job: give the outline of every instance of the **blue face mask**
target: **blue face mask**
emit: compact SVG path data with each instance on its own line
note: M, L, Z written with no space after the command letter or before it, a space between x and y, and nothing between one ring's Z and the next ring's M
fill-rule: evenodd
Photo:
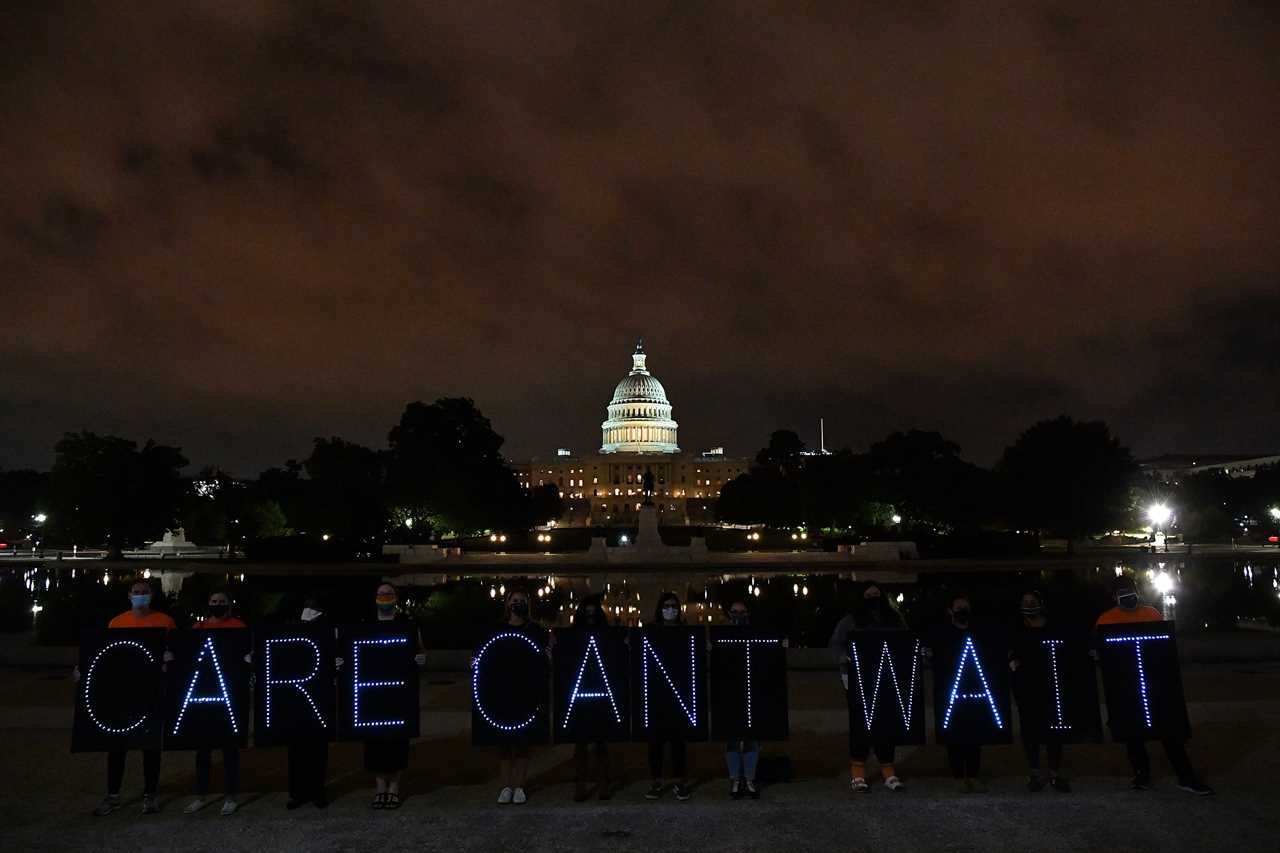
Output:
M143 594L139 595L130 595L130 598L133 608L138 609L149 606L152 596L149 594Z

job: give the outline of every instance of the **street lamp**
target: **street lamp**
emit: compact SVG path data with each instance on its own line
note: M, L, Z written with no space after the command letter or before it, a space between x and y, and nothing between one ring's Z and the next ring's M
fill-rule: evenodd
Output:
M32 516L32 517L36 524L43 524L47 519L47 515L44 513L38 513Z
M1160 534L1160 528L1168 522L1172 515L1172 511L1165 503L1156 503L1149 506L1147 510L1147 515L1152 523L1154 533ZM1167 530L1164 534L1164 548L1167 553Z
M1274 520L1280 521L1280 506L1274 506L1269 509L1269 513Z
M896 525L902 523L902 516L896 513L891 516L892 523Z

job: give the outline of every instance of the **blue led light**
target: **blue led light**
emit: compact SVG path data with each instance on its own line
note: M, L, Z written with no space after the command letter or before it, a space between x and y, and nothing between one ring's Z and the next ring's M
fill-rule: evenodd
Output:
M353 673L352 700L353 704L352 725L356 727L382 727L405 726L406 720L379 720L361 721L360 716L360 696L362 690L371 689L405 687L407 682L403 680L375 681L360 681L360 646L377 646L408 645L408 637L389 637L383 638L354 640L352 644Z
M1004 725L999 713L977 653L972 637L966 634L964 647L958 663L942 725L943 729L947 729L957 700L974 701L986 700L998 729L1003 729ZM959 688L966 661L971 659L983 688L982 692L974 693L960 693Z
M753 710L752 705L751 670L751 648L752 644L769 645L777 645L781 643L781 639L717 639L716 643L731 644L740 644L744 646L745 653L746 691L746 713L747 727L751 728L753 724L752 719Z
M122 734L127 733L141 726L146 721L148 714L144 715L128 725L121 727L108 726L100 720L95 712L91 697L91 687L95 668L104 656L110 651L117 648L131 648L142 653L150 664L155 664L155 659L150 650L140 642L132 640L116 640L103 647L95 656L87 669L84 678L83 696L86 710L94 724L103 731L112 734Z
M649 729L649 663L651 658L656 665L659 671L665 679L691 726L697 727L696 683L697 678L695 653L696 649L695 638L691 633L689 639L690 661L690 702L686 704L652 645L648 637L644 637L642 641L643 716L645 729Z
M562 727L568 729L575 702L579 699L597 700L607 698L612 708L616 723L621 724L622 720L607 675L596 641L596 637L592 634L588 639L588 643L572 690ZM604 685L604 692L584 692L580 690L582 681L588 662L590 658L594 658Z
M206 636L194 664L191 678L181 707L174 723L172 734L177 735L188 707L192 703L218 703L224 706L230 723L232 732L237 735L239 731L229 693L216 651L212 636ZM207 652L219 687L219 695L195 696L194 693L200 672L200 666Z
M873 687L870 706L868 704L862 675L856 640L852 642L851 655L854 665L866 727L869 732L876 714L878 694L887 662L889 672L895 691L905 729L910 729L920 645L918 639L914 644L912 652L912 667L906 695L904 697L887 640L883 642L876 677Z
M271 705L273 688L277 686L292 686L300 692L312 709L321 726L327 728L327 724L312 696L303 685L317 676L321 665L321 653L318 644L309 638L302 637L292 638L273 638L265 641L264 652L264 684L265 720L266 728L271 729ZM305 677L290 679L273 679L271 672L271 654L274 645L303 643L310 646L314 654L314 665L311 673Z
M1142 643L1150 641L1171 640L1171 635L1166 634L1162 635L1140 635L1109 637L1105 638L1106 643L1123 643L1130 642L1134 644L1136 664L1140 694L1146 724L1148 729L1152 728L1152 719L1142 649Z
M483 645L474 658L472 672L472 687L474 707L485 721L495 728L508 732L519 731L533 724L537 717L537 710L521 723L512 724L499 722L490 716L481 701L479 683L481 664L484 656L494 643L504 640L518 640L527 644L535 654L541 654L538 644L525 634L516 632L502 632L492 637Z
M1072 727L1065 722L1057 656L1057 647L1064 644L1064 640L1054 639L1046 639L1041 642L1046 647L1050 665L1056 710L1056 721L1050 725L1051 729L1062 731L1069 731Z

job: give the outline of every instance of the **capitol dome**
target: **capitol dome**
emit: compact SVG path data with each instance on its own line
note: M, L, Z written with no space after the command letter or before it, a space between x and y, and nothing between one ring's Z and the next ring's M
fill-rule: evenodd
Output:
M661 383L647 369L642 339L637 345L634 353L632 370L616 386L612 400L607 409L609 418L602 424L603 442L600 453L678 453L677 434L677 423L671 419L672 408Z

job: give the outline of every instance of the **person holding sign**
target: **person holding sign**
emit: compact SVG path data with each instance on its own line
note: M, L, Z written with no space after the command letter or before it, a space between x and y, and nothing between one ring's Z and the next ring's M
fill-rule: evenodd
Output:
M149 579L137 578L129 588L130 609L114 617L108 624L108 629L149 628L162 628L169 631L176 629L175 621L167 614L151 609L153 590ZM106 816L118 809L121 803L120 794L128 751L121 749L114 749L108 753L107 772L107 794L92 814L96 816ZM159 812L159 805L156 796L160 771L161 753L159 749L143 749L144 780L143 815ZM73 676L78 682L80 675L78 667ZM166 662L171 658L171 653L165 652L164 658Z
M288 779L289 796L286 802L286 809L293 810L311 801L319 809L327 808L328 802L325 791L328 753L328 737L322 733L290 738L287 745ZM333 631L330 620L322 610L317 594L308 594L305 599L299 618L302 623L315 627L324 626L332 635Z
M975 743L948 743L946 747L949 763L960 791L966 793L987 793L988 787L980 776L982 745ZM936 660L937 649L948 648L964 648L972 628L971 621L972 607L968 594L960 592L952 595L947 608L948 622L935 631L932 643ZM957 666L963 667L966 659L962 653Z
M648 741L648 754L652 783L644 797L649 800L661 799L665 789L662 781L663 773L664 746L669 742L673 774L678 780L674 786L674 794L678 801L689 801L692 795L686 775L687 761L687 741L683 733L650 731ZM684 624L679 599L674 592L664 592L659 597L653 623L657 626L678 626Z
M1023 663L1020 650L1033 647L1038 641L1037 635L1045 633L1048 627L1043 598L1040 592L1032 590L1024 593L1021 598L1019 635L1013 643L1009 655L1009 666L1013 676L1013 692L1019 708L1023 744L1029 767L1028 790L1036 793L1044 788L1045 782L1040 771L1040 753L1041 741L1036 732L1047 727L1033 724L1032 720L1041 720L1047 712L1044 698L1038 688L1042 685L1028 683L1018 675ZM1060 793L1070 793L1070 783L1060 773L1063 751L1062 740L1046 739L1044 743L1049 773L1048 785Z
M364 740L364 769L375 776L375 794L371 804L374 809L398 809L402 804L399 792L400 775L408 764L410 743L408 738L399 738L392 740ZM376 619L379 623L412 623L411 619L397 612L398 592L394 584L383 582L377 586L374 599ZM426 665L426 655L420 632L415 627L416 647L414 662L420 668Z
M593 744L596 760L597 797L601 800L606 800L610 798L608 741L602 738L591 739L584 733L579 733L574 744L575 778L574 802L584 802L588 797L588 788L590 779L589 766L589 749ZM583 629L606 629L609 624L600 596L587 596L580 600L574 618L574 626Z
M225 817L234 814L238 807L239 769L239 743L229 738L222 747L224 771L224 799L220 814ZM193 629L198 630L230 629L247 630L246 623L230 614L231 602L229 595L224 591L214 591L208 598L208 617L194 624ZM194 814L206 805L211 773L212 748L204 747L195 751L196 776L196 796L184 809L184 814Z
M759 742L755 740L730 740L726 746L726 760L730 782L730 797L737 800L745 795L753 799L759 799L760 793L756 781L756 769L758 764L760 749ZM745 627L750 624L750 616L748 606L745 599L734 599L727 610L731 625Z
M1164 621L1161 612L1153 607L1141 604L1136 587L1131 579L1124 577L1117 579L1114 588L1116 606L1100 614L1095 627L1113 625ZM1213 789L1199 780L1193 768L1186 749L1184 736L1167 736L1160 739L1166 754L1178 777L1179 787L1186 792L1200 796L1209 796L1215 793ZM1126 739L1127 754L1134 771L1131 787L1135 790L1146 790L1151 787L1150 760L1144 739L1140 737Z
M497 802L501 804L523 804L527 802L526 784L529 761L529 745L527 732L522 731L520 736L500 745L500 777L502 785ZM503 624L508 631L526 634L537 648L549 650L549 637L547 632L531 618L531 607L529 595L524 589L513 589L507 593L504 609Z
M850 634L861 631L901 631L907 628L901 614L885 599L882 589L873 581L864 586L854 605L835 627L828 646L841 671L841 677L846 693L850 690ZM895 760L895 744L885 741L873 743L863 727L854 717L854 702L847 702L850 717L849 736L850 778L851 790L856 793L871 793L867 778L867 761L873 749L880 766L884 784L890 790L896 792L904 790L905 785L896 773Z

